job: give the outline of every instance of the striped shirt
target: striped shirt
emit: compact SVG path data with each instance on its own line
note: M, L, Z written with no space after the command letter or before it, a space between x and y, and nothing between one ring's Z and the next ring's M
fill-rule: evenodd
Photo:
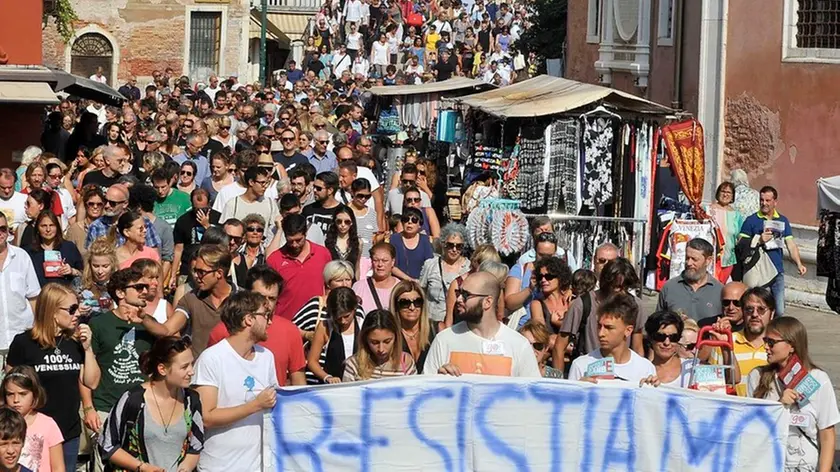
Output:
M741 374L741 381L736 387L738 395L743 397L747 396L747 379L750 372L754 369L768 364L765 344L763 343L756 349L745 337L743 331L733 333L734 354L739 366ZM709 364L718 365L723 364L722 354L720 348L715 348L709 360Z
M375 367L368 379L360 378L358 360L357 355L353 355L345 361L345 367L342 382L351 382L364 380L396 377L411 375L417 375L417 368L411 355L403 352L401 358L401 365L396 369L388 363L381 365Z

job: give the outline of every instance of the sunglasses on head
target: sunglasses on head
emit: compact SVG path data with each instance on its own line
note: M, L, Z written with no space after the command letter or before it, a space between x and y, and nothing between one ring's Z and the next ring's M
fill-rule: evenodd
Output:
M405 298L403 299L399 299L397 303L400 309L407 309L411 307L422 308L424 303L423 299L418 297L414 299L409 299Z
M419 224L420 222L419 218L415 216L408 216L406 217L402 217L401 220L402 223L406 223Z
M736 307L741 307L741 303L740 300L736 299L723 299L722 302L722 306L725 307L732 305Z
M680 335L675 333L670 335L664 333L656 332L651 335L651 339L656 342L665 342L666 339L670 340L671 343L677 343L680 339Z

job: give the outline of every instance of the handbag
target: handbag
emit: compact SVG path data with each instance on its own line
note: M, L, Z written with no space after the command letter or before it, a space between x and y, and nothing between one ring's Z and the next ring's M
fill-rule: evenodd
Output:
M423 25L424 21L422 14L415 12L410 12L406 17L406 25L412 26L419 27Z
M763 246L759 244L761 235L754 235L750 245L752 251L744 262L745 271L743 275L743 283L750 287L762 287L768 285L778 274L778 270Z

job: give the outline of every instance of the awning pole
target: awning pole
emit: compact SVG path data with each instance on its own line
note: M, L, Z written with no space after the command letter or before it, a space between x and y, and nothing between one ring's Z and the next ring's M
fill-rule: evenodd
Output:
M267 87L266 78L267 58L267 54L266 50L267 46L266 34L267 22L267 0L261 0L261 18L260 41L260 67L259 80L263 87Z

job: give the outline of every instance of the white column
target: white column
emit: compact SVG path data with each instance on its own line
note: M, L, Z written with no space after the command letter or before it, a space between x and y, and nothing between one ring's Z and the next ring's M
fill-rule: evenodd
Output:
M698 107L697 117L703 126L705 134L705 175L704 198L711 199L720 181L724 163L723 156L725 129L725 94L728 11L729 0L703 0L701 22Z

